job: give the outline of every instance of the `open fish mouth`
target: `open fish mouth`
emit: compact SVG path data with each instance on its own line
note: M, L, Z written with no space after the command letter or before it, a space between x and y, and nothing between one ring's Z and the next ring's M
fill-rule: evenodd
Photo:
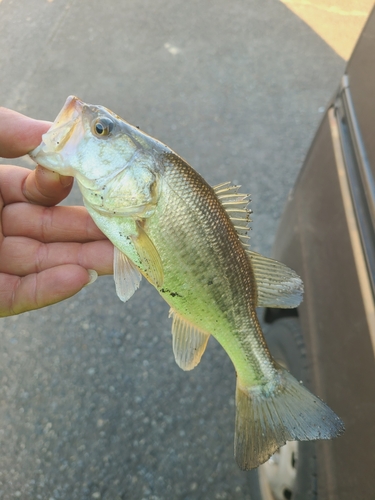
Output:
M63 148L73 133L76 125L81 118L84 104L81 100L73 96L67 98L64 106L60 112L51 128L47 133L43 135L43 141L48 148L52 148L58 152Z
M64 163L63 159L59 153L60 153L67 143L72 137L79 127L82 131L75 135L75 139L72 143L69 148L73 151L81 139L84 133L83 126L81 125L84 103L78 98L74 96L69 96L60 112L51 127L42 137L42 143L29 154L34 160L38 154L40 158L45 155L49 157L50 163L52 159L51 154L55 157L54 165L56 168ZM65 149L64 157L68 151Z

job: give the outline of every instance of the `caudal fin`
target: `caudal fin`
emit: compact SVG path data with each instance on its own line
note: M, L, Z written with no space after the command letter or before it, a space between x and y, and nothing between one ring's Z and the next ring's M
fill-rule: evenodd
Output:
M254 469L268 460L273 453L288 441L301 440L329 439L340 435L344 430L343 422L327 405L311 393L283 368L279 368L276 382L269 383L264 386L253 387L248 389L240 386L238 380L236 391L235 457L238 465L242 470Z

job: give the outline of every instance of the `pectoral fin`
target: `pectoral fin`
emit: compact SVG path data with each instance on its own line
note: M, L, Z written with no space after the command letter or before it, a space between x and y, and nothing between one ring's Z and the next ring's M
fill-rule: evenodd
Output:
M142 266L141 271L145 276L154 286L158 288L162 287L164 278L162 262L158 252L153 243L141 226L137 224L137 236L132 238L133 243L140 260Z
M180 368L186 371L192 370L199 362L206 348L208 340L210 335L201 331L184 319L171 308L169 316L173 316L172 330L173 342L173 350L176 362Z
M139 286L142 276L140 272L128 258L127 256L115 247L114 250L114 277L117 294L121 300L125 302L130 299Z
M303 283L300 277L291 269L285 265L279 262L261 255L255 252L247 250L253 269L256 281L258 294L257 303L258 307L295 308L301 303L303 294Z

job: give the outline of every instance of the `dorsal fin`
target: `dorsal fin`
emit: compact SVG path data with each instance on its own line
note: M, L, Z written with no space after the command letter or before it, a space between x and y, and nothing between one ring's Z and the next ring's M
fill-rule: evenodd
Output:
M186 371L192 370L199 362L206 348L210 335L201 331L182 317L175 310L170 309L169 317L173 317L172 327L173 345L173 350L176 362L180 368Z
M252 212L248 207L250 199L249 195L237 192L241 186L232 184L231 182L226 182L215 186L213 188L217 197L226 211L238 234L241 241L245 247L249 247L249 238L248 233L251 229L249 225L251 221L250 216Z
M255 277L257 288L257 306L262 307L287 308L294 308L298 307L302 300L303 296L303 283L300 277L291 269L285 265L279 262L261 255L255 252L246 250L252 265Z

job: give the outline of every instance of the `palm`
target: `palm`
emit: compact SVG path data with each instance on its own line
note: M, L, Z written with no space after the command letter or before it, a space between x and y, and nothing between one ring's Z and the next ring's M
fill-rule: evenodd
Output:
M83 207L63 207L54 206L67 196L71 188L72 179L61 177L40 167L33 171L16 166L0 165L0 316L6 316L41 307L60 301L78 292L89 280L88 269L94 269L100 274L112 273L112 245L96 227ZM0 108L0 153L4 156L20 156L34 148L40 141L40 135L50 126L43 122L38 122ZM17 127L14 135L14 121ZM1 124L5 124L3 132Z

